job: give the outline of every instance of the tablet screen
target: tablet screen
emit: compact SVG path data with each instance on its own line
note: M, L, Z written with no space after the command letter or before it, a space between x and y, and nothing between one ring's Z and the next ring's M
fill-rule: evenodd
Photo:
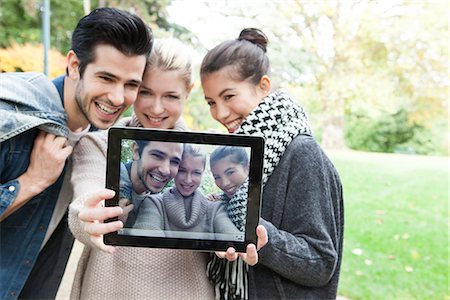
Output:
M258 137L224 134L132 128L110 128L108 140L107 187L116 191L116 195L113 201L108 201L107 205L121 205L127 213L119 218L124 224L123 229L105 236L105 243L115 245L208 250L214 251L227 249L231 245L238 251L245 252L245 248L248 243L256 243L256 228L260 215L262 163L264 140Z

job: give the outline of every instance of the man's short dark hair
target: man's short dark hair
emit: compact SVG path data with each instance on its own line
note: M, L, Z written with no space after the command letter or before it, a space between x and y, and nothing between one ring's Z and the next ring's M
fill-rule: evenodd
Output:
M141 160L142 156L143 149L151 143L151 141L147 140L136 140L134 141L137 146L137 150L140 158ZM185 148L185 144L182 144L182 150L184 154Z
M141 18L122 10L113 8L97 8L80 20L77 25L73 33L71 49L75 52L80 62L79 68L80 76L82 76L87 65L95 60L95 48L99 45L111 45L125 55L130 56L148 55L151 51L153 44L153 34L151 28L145 24Z
M135 142L137 146L137 150L140 158L142 158L142 152L145 147L151 142L147 140L135 140Z

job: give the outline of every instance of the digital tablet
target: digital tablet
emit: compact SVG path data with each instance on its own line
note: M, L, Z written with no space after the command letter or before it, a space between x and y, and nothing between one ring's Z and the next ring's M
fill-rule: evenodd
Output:
M229 247L233 247L239 252L245 252L248 243L257 244L256 228L259 222L262 191L262 176L264 145L264 137L200 132L187 132L140 128L114 127L109 129L108 136L106 188L116 191L114 198L106 202L106 206L121 206L130 213L123 216L106 220L105 222L120 220L124 222L122 230L104 235L104 242L109 245L202 250L209 251L224 251Z

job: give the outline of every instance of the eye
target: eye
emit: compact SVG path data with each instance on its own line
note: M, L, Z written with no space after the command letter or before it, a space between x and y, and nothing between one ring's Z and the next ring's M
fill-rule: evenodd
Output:
M127 87L132 90L135 90L139 88L139 84L137 83L127 83L126 86Z
M99 77L102 81L109 82L113 82L113 78L106 76L99 76Z
M226 101L231 99L235 96L231 94L232 95L225 95L224 98L225 102Z
M225 174L228 176L230 176L234 174L235 173L234 170L229 170L231 171L227 171Z
M142 96L147 97L145 96L150 96L152 95L151 91L144 89L140 89L139 91L139 95Z
M180 165L180 161L176 160L171 160L170 163L172 166L179 166Z
M167 95L166 98L170 100L178 100L181 98L179 96L175 95Z
M153 157L158 160L163 160L164 158L165 157L157 153L153 153L151 154L152 156Z

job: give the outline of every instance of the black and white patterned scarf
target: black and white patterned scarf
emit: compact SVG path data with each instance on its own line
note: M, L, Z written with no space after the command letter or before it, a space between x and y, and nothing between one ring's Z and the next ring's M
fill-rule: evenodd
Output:
M277 165L291 141L297 136L301 134L306 135L312 135L307 116L304 111L287 93L281 91L277 91L268 95L250 114L235 133L239 134L263 136L266 142L265 146L263 176L263 188ZM248 266L239 256L236 261L232 262L219 258L213 253L212 258L208 264L207 271L208 276L215 286L215 295L216 299L248 299ZM247 180L231 198L224 198L227 203L227 210L230 217L239 230L243 231L245 227L246 204L247 198L248 182Z

